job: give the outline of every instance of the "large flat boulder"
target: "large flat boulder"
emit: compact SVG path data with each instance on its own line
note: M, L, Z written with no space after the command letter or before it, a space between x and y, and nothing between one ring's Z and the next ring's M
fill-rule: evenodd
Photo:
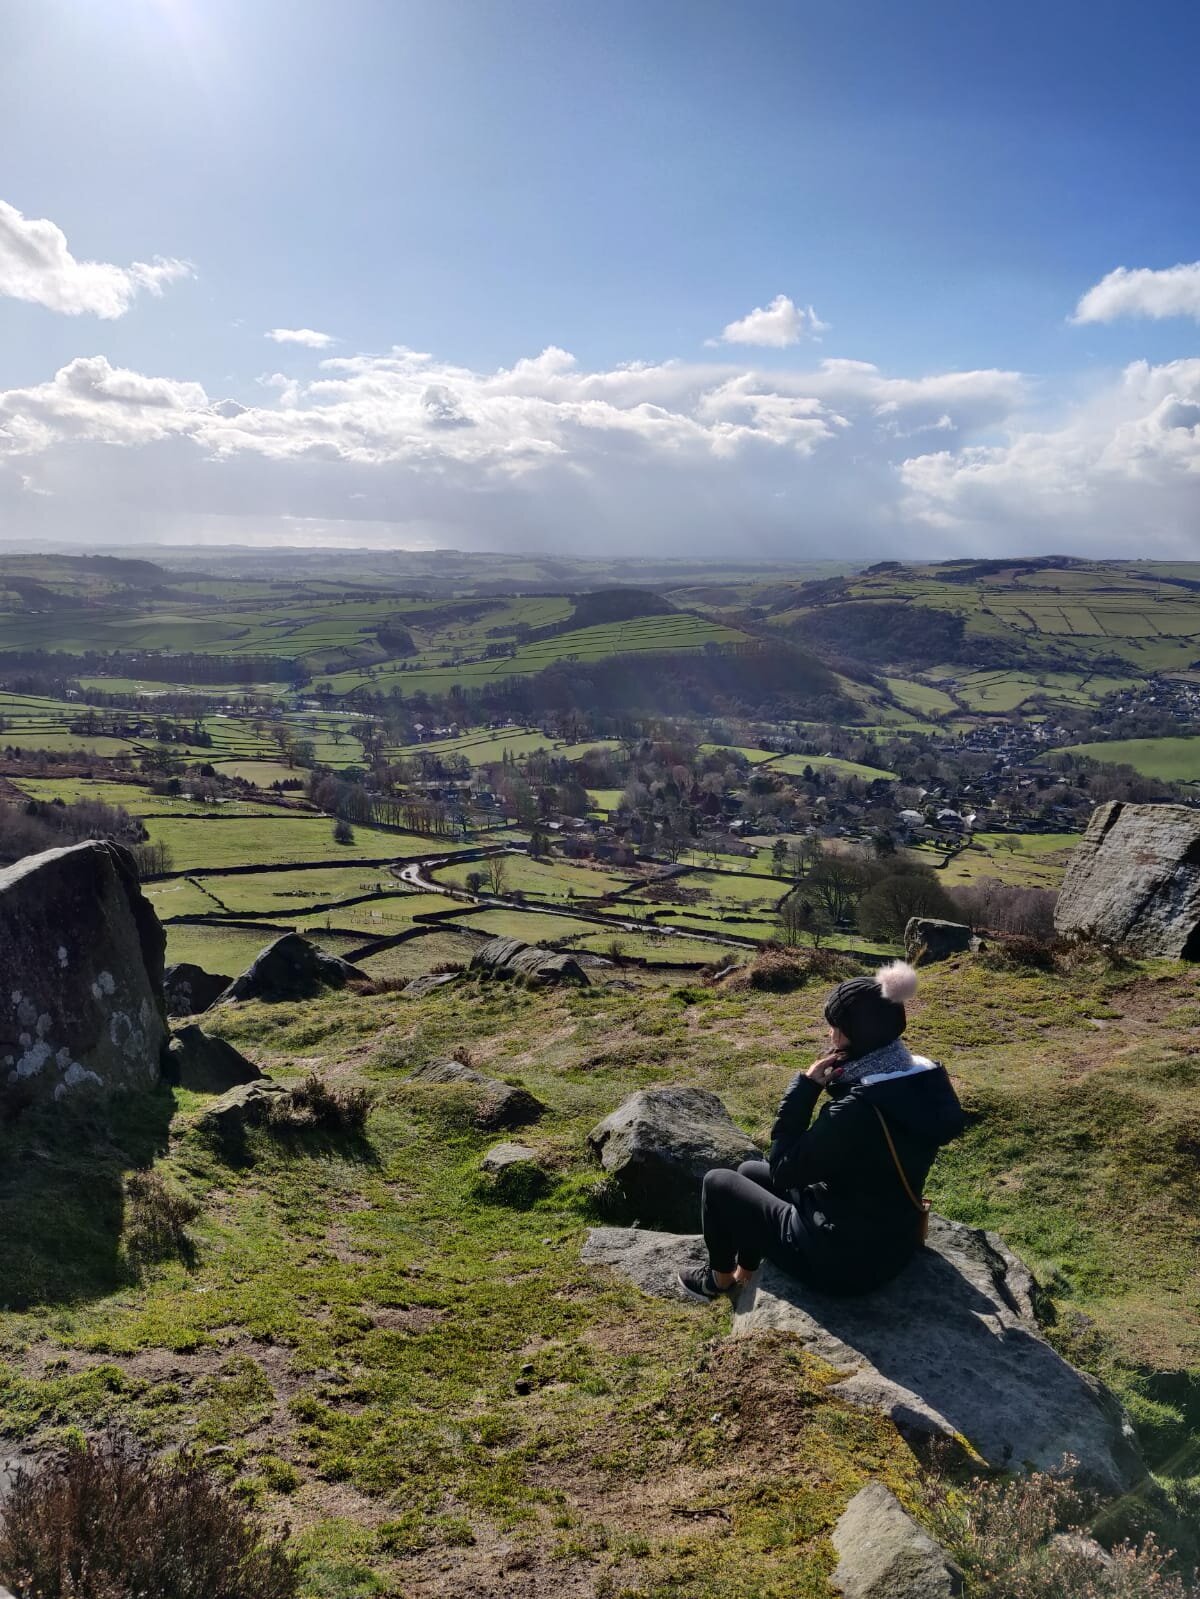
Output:
M537 1119L545 1110L545 1105L527 1090L491 1077L461 1062L451 1059L440 1059L423 1063L410 1073L410 1080L429 1083L461 1086L474 1091L478 1101L474 1123L483 1130L499 1130L523 1126Z
M585 987L590 981L575 956L528 944L516 938L498 937L489 941L474 953L471 962L472 969L503 973L540 983L572 982Z
M605 1171L615 1179L635 1216L643 1223L679 1231L691 1231L699 1225L701 1185L706 1172L719 1166L734 1169L743 1161L761 1158L757 1146L733 1121L720 1098L706 1090L680 1085L637 1091L588 1134L589 1145Z
M830 1581L846 1599L954 1599L963 1592L963 1575L939 1544L907 1514L891 1492L881 1483L869 1483L852 1498L830 1536L840 1562Z
M1086 936L1124 945L1144 956L1200 960L1200 811L1178 805L1134 804L1112 801L1097 807L1070 860L1055 909L1055 931L1066 937Z
M842 1375L830 1391L849 1402L882 1412L910 1432L965 1439L989 1465L997 1469L1056 1468L1067 1453L1079 1460L1080 1475L1113 1497L1135 1487L1146 1475L1129 1419L1107 1388L1060 1357L1041 1334L1033 1308L1034 1279L997 1236L934 1216L928 1245L892 1283L869 1295L836 1299L805 1287L768 1264L734 1303L733 1337L786 1332ZM632 1229L604 1228L590 1232L583 1258L608 1265L647 1291L677 1298L674 1271L704 1258L701 1239Z
M324 951L311 941L296 932L283 935L261 951L249 967L221 993L215 1003L220 1004L252 1000L271 1002L290 1001L312 998L329 989L342 989L351 980L371 981L361 969Z
M167 967L164 977L164 992L167 1015L173 1018L198 1014L208 1009L228 987L233 980L230 975L212 974L194 963L182 962Z
M0 1083L39 1100L148 1088L157 1083L168 1034L162 991L165 936L150 903L142 894L132 856L117 844L91 841L29 857L0 872Z

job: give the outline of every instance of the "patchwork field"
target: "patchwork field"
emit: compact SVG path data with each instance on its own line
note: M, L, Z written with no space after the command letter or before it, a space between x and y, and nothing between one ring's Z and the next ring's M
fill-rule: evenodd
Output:
M1165 738L1114 740L1070 746L1050 753L1088 758L1100 762L1130 765L1143 774L1174 782L1189 783L1200 782L1200 738Z

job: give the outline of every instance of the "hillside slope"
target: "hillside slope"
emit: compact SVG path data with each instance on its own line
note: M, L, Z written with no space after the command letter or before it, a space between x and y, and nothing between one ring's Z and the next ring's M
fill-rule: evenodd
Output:
M723 1340L729 1314L655 1302L578 1259L585 1227L614 1215L612 1195L586 1154L586 1131L635 1087L672 1080L713 1088L760 1141L788 1077L817 1051L826 982L779 996L623 978L574 993L470 984L422 999L341 995L293 1006L245 1005L205 1021L285 1082L318 1068L331 1082L368 1084L377 1096L363 1136L253 1134L241 1164L222 1158L194 1126L205 1097L166 1090L131 1120L77 1126L72 1160L27 1116L1 1134L0 1437L24 1447L116 1420L158 1446L194 1440L246 1499L291 1522L306 1556L305 1591L314 1596L494 1594L828 1596L829 1530L851 1495L871 1477L916 1502L919 1464L892 1424L829 1398L830 1373L782 1341L736 1345ZM973 956L930 971L910 1022L911 1041L949 1065L974 1121L937 1168L931 1196L945 1214L998 1229L1037 1269L1058 1308L1052 1335L1074 1360L1105 1372L1132 1406L1152 1463L1177 1485L1196 1473L1200 1432L1200 1124L1194 1032L1200 1013L1191 971L1091 963L1057 974L1004 970ZM408 1068L461 1046L487 1072L528 1085L550 1108L527 1136L552 1174L548 1191L499 1199L479 1176L479 1158L497 1136L475 1130L469 1094L405 1081ZM135 1214L123 1196L123 1174L157 1157L159 1174L200 1206L182 1257L131 1262Z

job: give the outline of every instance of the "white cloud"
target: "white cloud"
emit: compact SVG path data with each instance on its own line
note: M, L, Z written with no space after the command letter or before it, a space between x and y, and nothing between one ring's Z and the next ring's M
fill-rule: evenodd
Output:
M124 267L109 263L77 260L70 252L64 232L48 219L30 219L6 202L0 200L0 294L68 315L92 314L107 319L122 317L142 290L159 297L167 284L195 275L189 263L177 259L157 257L152 263L136 262Z
M1178 264L1164 270L1116 268L1085 293L1079 301L1072 319L1076 324L1107 323L1126 316L1160 319L1188 316L1200 322L1200 262Z
M1128 555L1164 552L1196 555L1195 509L1200 488L1200 359L1188 359L1153 366L1143 361L1132 363L1117 379L1047 428L1013 428L1003 443L971 446L913 457L901 464L901 475L909 493L905 511L930 526L995 541L1002 536L1024 548L1110 550Z
M720 343L777 348L786 348L799 342L804 335L817 336L828 330L828 325L819 319L811 305L805 308L796 305L788 296L780 294L766 307L758 307L742 318L726 325L718 340L708 340L709 345Z
M899 475L909 434L936 427L938 437L969 438L1006 420L1024 400L1024 382L1015 372L983 371L894 378L869 363L827 360L812 369L760 370L722 361L639 363L589 371L555 346L496 371L481 372L398 346L384 356L327 357L310 383L270 371L260 377L256 404L212 399L198 383L122 370L100 356L75 359L44 383L0 393L0 510L15 533L71 531L85 512L95 535L113 537L171 537L231 517L234 542L247 527L269 538L284 515L303 515L350 543L355 524L393 531L395 538L476 547L699 553L737 548L779 557L816 550L872 553L894 528L906 488ZM36 499L19 484L18 472L50 492Z
M326 349L335 342L333 335L307 328L292 329L274 328L263 336L279 344L295 344L314 349Z

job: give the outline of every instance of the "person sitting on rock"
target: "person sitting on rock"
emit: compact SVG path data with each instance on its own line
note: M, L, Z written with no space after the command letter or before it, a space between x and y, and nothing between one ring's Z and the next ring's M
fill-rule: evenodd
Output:
M830 1049L789 1085L774 1123L768 1161L746 1161L736 1170L710 1169L702 1185L702 1227L710 1261L706 1267L678 1274L687 1292L710 1300L746 1285L765 1257L784 1272L822 1291L838 1294L863 1293L884 1284L901 1270L923 1242L928 1206L919 1196L938 1149L963 1131L964 1115L945 1069L924 1057L912 1054L900 1038L906 1027L905 1003L916 993L916 972L905 962L893 962L873 976L844 981L828 999L824 1014L830 1028ZM823 1088L830 1096L814 1122L813 1115Z

